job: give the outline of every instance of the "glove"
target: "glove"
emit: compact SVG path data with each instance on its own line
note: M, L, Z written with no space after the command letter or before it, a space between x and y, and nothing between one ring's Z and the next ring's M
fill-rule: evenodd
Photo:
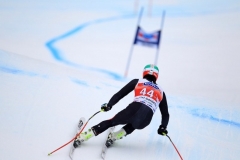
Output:
M106 112L110 110L111 110L112 106L108 106L108 105L109 104L105 103L101 106L101 110L102 110Z
M167 132L166 127L162 126L163 125L160 125L158 130L158 134L164 136L168 134L168 130Z

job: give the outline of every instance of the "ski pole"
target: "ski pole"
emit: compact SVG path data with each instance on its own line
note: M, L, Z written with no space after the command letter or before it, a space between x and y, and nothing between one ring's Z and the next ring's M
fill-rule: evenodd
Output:
M174 147L178 154L181 159L182 160L183 160L183 159L176 147L169 136L167 134L163 134L167 136Z
M90 120L91 119L97 114L104 111L103 109L97 112L88 119L88 120L78 134L68 142L63 145L60 147L49 153L48 152L48 156L52 155L53 153L57 151L66 146L73 141L79 136L86 126Z

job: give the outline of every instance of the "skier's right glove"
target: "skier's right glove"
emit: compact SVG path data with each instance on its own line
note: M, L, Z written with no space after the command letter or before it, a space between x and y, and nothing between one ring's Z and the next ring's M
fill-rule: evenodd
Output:
M165 136L166 134L167 136L168 132L166 129L166 127L165 127L161 125L160 125L158 130L158 134L161 135Z
M105 111L106 112L110 110L111 110L112 106L110 106L106 103L105 103L101 106L101 110Z

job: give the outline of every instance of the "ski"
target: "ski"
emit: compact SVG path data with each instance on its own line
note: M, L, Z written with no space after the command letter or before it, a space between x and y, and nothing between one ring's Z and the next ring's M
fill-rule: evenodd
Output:
M79 120L77 128L76 135L80 132L82 127L85 122L85 118L83 117L81 118L79 119L81 120ZM75 148L73 145L73 142L72 145L70 149L69 156L71 160L73 160L73 155Z
M105 160L106 153L108 148L106 145L106 142L108 139L109 134L110 134L114 131L115 127L111 127L110 129L109 127L109 133L106 140L102 148L102 151L101 156L103 160Z

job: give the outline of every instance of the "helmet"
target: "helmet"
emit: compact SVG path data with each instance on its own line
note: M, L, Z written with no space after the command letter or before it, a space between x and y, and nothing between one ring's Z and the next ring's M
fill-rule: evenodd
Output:
M159 70L157 66L152 64L149 64L145 66L143 72L143 77L147 75L153 75L156 79L157 80L159 72Z

